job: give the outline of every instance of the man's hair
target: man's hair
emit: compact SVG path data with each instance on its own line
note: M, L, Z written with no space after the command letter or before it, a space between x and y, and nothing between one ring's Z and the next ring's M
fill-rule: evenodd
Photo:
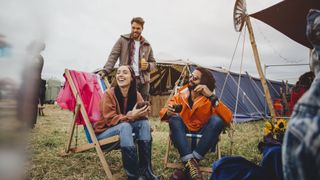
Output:
M212 92L214 90L216 86L215 85L216 81L211 72L208 70L202 67L196 67L195 71L196 70L197 70L201 72L201 75L200 84L206 85Z
M143 18L139 17L135 17L131 20L131 24L133 24L133 22L140 24L142 27L143 28L145 21L144 22Z

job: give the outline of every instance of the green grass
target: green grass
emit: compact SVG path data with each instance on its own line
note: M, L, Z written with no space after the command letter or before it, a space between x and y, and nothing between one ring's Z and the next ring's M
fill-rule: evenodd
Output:
M29 165L27 169L27 179L105 179L105 174L98 157L94 149L83 153L74 154L64 157L61 156L61 152L63 152L68 138L68 131L72 118L73 114L54 105L47 105L44 110L45 115L38 118L37 124L30 134L28 146L29 154ZM242 156L251 161L258 164L261 159L261 155L257 148L257 144L262 138L262 133L263 121L238 124L234 124L233 145L233 155ZM165 169L163 164L168 140L168 133L169 129L167 124L160 122L158 118L150 118L151 125L153 129L153 151L152 155L153 167L155 174L159 175L163 179L168 179L173 170L171 169ZM119 150L115 150L105 154L108 163L116 179L126 179L125 173L122 167L121 154ZM220 142L222 156L229 156L231 148L231 140L228 134L229 130L222 134ZM209 153L201 164L209 167L216 159L215 153ZM77 144L87 143L82 126L78 126L78 137ZM172 152L168 159L172 162L179 162L179 157L176 150L172 147ZM75 140L73 140L72 145L75 145ZM210 173L205 176L210 176Z

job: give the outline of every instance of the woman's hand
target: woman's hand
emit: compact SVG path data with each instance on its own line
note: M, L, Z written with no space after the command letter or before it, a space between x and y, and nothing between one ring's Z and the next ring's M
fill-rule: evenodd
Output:
M150 111L151 110L150 106L146 105L138 109L137 108L137 103L132 110L131 112L130 110L130 116L132 117L131 120L133 121L137 119L142 117L146 117Z

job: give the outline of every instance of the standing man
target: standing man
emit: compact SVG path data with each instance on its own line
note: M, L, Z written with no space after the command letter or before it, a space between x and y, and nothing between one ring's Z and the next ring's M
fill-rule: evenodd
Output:
M156 68L156 64L152 49L150 43L141 35L143 30L144 24L144 20L140 17L134 17L131 21L131 33L129 34L121 35L120 37L113 47L111 52L105 65L104 66L104 70L103 74L105 75L109 73L113 68L119 57L120 60L120 65L129 65L133 68L137 82L137 88L140 93L145 101L149 101L150 77L150 72Z

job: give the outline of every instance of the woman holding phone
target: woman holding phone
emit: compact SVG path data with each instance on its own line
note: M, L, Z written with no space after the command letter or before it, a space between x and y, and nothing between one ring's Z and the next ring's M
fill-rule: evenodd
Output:
M147 118L148 113L150 110L150 106L146 103L144 101L140 93L136 89L136 80L133 69L129 66L123 65L118 68L116 75L116 85L107 90L103 95L100 105L101 117L99 121L94 124L94 130L97 135L98 140L116 135L120 135L120 145L122 156L123 165L126 173L129 179L138 179L143 177L146 179L159 179L153 174L151 162L151 135L149 122ZM135 133L135 139L137 139L138 151L137 150L132 133ZM136 107L140 105L140 108Z

